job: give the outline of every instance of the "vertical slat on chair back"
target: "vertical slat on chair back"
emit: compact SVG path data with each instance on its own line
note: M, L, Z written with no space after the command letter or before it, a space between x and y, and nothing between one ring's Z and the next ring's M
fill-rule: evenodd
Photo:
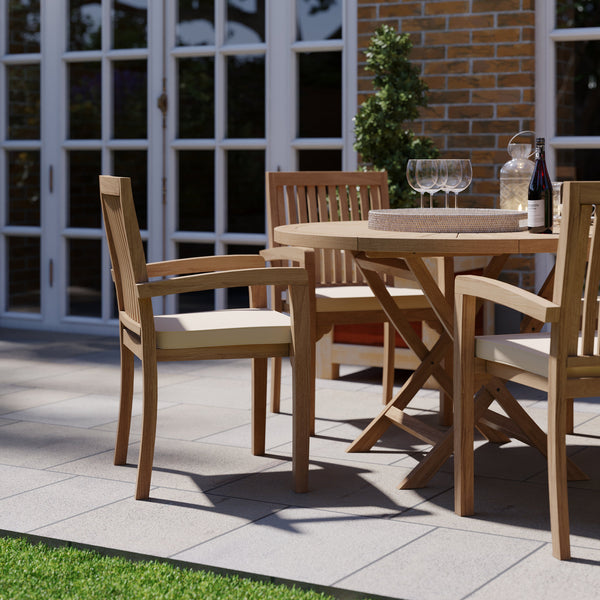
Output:
M558 327L561 333L560 348L568 356L580 354L590 356L599 354L595 343L599 313L598 297L600 282L600 235L597 218L592 218L593 213L600 214L600 182L564 182L563 187L563 215L561 221L561 231L557 253L556 274L553 302L570 308L564 312ZM578 349L580 334L582 346Z
M270 172L266 173L267 207L270 246L276 245L273 239L273 228L280 225L311 222L367 220L370 208L389 208L389 201L386 172L360 172L307 171L303 172ZM350 256L342 251L324 249L316 251L316 282L321 285L360 283L364 282L362 276L357 270Z
M105 228L114 276L119 310L125 311L129 317L139 323L140 319L139 305L135 290L135 284L147 281L146 262L132 195L131 183L130 178L106 176L99 176L100 195Z

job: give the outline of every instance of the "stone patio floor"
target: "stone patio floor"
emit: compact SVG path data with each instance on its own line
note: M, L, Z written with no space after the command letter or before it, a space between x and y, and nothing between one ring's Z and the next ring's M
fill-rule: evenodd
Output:
M117 338L0 329L0 530L5 534L25 534L34 539L60 540L105 551L166 558L182 564L245 573L316 586L342 598L383 597L415 600L472 598L597 599L600 580L600 398L576 401L576 434L569 436L570 455L592 480L570 484L572 561L560 562L551 557L545 460L538 452L516 441L501 447L479 441L476 453L476 516L465 519L454 515L451 459L423 490L397 490L397 485L428 447L393 427L369 453L348 454L344 450L381 408L380 370L344 367L339 381L317 380L317 434L311 441L310 493L300 495L291 492L291 393L289 364L284 369L282 413L267 418L267 455L259 458L250 454L250 361L210 361L194 363L162 363L159 367L159 421L150 501L134 501L141 404L141 377L136 377L133 426L127 466L112 465L119 392L119 355ZM411 404L412 411L433 424L437 423L438 392L424 389ZM525 388L515 388L515 395L544 427L546 403L544 396Z

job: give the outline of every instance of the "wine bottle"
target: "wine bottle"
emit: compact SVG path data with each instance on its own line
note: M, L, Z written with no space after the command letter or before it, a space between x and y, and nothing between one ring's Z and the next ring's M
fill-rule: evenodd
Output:
M536 154L534 170L529 184L528 193L528 230L532 233L552 233L553 214L552 191L552 184L548 172L545 160L545 138L536 138Z

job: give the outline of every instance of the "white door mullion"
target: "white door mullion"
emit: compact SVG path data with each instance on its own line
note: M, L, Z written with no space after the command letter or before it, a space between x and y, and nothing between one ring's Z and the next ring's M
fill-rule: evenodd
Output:
M107 2L102 6L101 63L101 165L103 174L111 174L115 173L110 144L112 137L112 124L113 120L112 109L112 96L113 92L112 77L112 65L109 55L111 44L110 7ZM102 320L108 320L111 310L110 301L113 285L112 278L110 274L110 257L106 240L103 235L102 246L102 264L103 274L101 286L102 304Z
M158 2L150 2L148 8L148 91L147 114L148 147L147 154L148 172L147 176L148 202L148 261L166 260L167 242L173 226L171 215L166 212L163 200L163 178L167 178L165 157L166 147L163 129L163 116L158 106L158 100L163 92L163 79L166 75L165 70L164 33L166 29L165 12L166 14L165 0Z
M226 128L227 108L226 104L227 92L226 70L227 58L222 49L225 43L226 23L226 2L216 2L215 21L215 133L215 194L214 198L215 224L215 238L214 253L220 255L226 253L227 249L222 237L227 228L227 172L226 163L227 157L223 142L226 136ZM226 291L218 288L215 292L215 307L220 310L226 306Z
M356 170L358 157L353 147L354 137L354 117L357 111L357 39L358 35L356 14L358 10L356 0L344 0L342 17L343 23L343 32L344 48L342 52L342 132L343 140L342 169L347 170Z
M53 327L58 325L62 316L64 281L63 267L64 245L62 237L54 234L64 227L66 208L65 203L63 155L61 144L65 136L65 121L60 99L65 93L58 95L54 92L57 87L61 90L66 90L66 79L62 56L65 46L66 33L65 20L61 12L51 0L47 0L40 5L41 41L42 58L41 63L41 163L40 193L41 201L41 308L42 317L46 326Z
M216 237L215 254L224 254L225 247L221 240L222 235L226 232L227 226L226 151L223 147L223 142L227 134L226 128L227 108L226 104L227 92L226 69L228 57L221 51L225 41L226 19L226 2L216 2L215 25L215 121L214 125L215 145L215 230Z
M295 113L294 108L295 100L295 54L290 50L295 34L295 17L293 13L294 6L293 1L267 0L269 8L267 18L267 35L268 49L266 59L266 132L267 148L265 158L265 167L267 171L288 170L294 168L294 153L292 145L295 134Z

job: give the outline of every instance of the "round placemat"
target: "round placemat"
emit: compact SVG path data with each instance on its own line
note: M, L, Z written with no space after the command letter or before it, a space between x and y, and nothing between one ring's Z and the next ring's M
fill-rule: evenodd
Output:
M418 208L412 209L378 209L369 211L368 220L368 227L375 230L417 232L448 233L478 233L510 232L527 229L527 212L497 209L457 208Z

